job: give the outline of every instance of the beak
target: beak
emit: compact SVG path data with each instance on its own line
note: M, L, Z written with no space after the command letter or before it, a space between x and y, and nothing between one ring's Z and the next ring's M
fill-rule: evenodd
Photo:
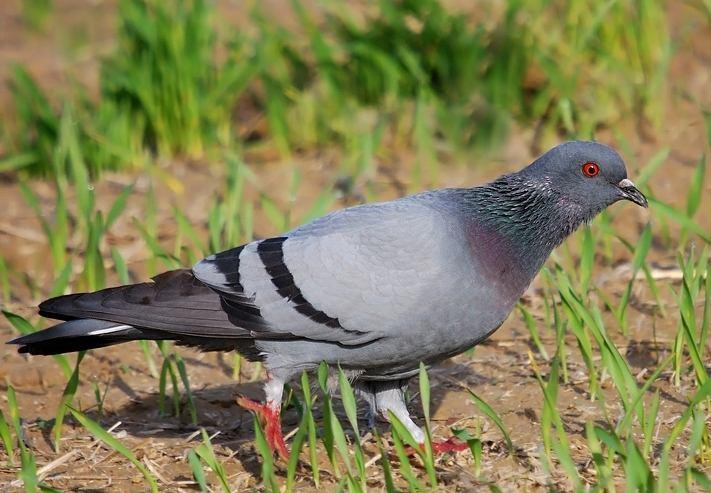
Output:
M624 199L629 200L642 207L647 208L648 206L648 202L645 196L639 191L631 180L625 178L618 183L618 186L621 192Z

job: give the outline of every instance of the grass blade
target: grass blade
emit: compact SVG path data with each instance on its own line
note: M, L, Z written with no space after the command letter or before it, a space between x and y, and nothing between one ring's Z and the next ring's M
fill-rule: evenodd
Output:
M266 490L275 493L279 491L279 488L276 479L273 460L273 452L268 444L260 423L255 413L253 420L254 424L255 440L256 447L262 458L262 467L261 472L263 485Z
M69 410L77 421L85 428L98 440L102 442L107 446L127 459L139 470L144 477L152 493L158 493L158 488L156 480L150 472L136 457L131 451L116 438L105 430L96 422L92 420L79 411L69 407Z
M3 314L14 328L23 335L27 335L36 331L36 328L28 321L25 318L6 310L2 310ZM59 354L53 356L54 359L58 364L67 378L71 378L73 371L65 355Z
M467 390L472 401L476 404L480 411L484 413L497 427L501 432L504 438L508 450L510 454L514 453L513 445L508 432L502 420L492 407L472 391L468 389Z
M73 372L66 385L59 405L57 411L52 431L55 451L59 452L60 449L61 435L64 418L73 401L75 395L78 388L79 380L79 374L80 364L85 354L85 351L80 351L77 355L76 363Z
M193 451L202 459L218 478L223 492L228 493L232 491L229 485L226 472L216 456L211 441L210 437L204 429L201 429L201 433L203 440L201 444Z
M190 450L187 457L191 470L193 477L198 485L201 492L205 492L209 491L208 488L204 472L201 465L200 460L194 450Z
M2 441L6 453L8 464L13 467L14 464L14 449L11 435L9 427L2 410L0 410L0 441Z

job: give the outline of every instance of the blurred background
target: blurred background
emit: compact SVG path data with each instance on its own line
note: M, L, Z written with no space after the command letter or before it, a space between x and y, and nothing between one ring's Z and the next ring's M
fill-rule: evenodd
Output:
M428 188L475 185L521 167L558 142L574 139L598 139L621 151L633 179L650 198L649 212L618 204L563 246L494 341L432 376L438 383L436 419L473 425L485 466L468 456L444 468L441 484L498 485L503 488L563 488L625 483L632 449L639 451L640 484L663 471L682 485L710 484L703 471L711 457L704 402L706 332L711 314L706 244L711 240L711 188L705 178L711 125L711 1L642 0L397 0L365 1L325 0L4 0L0 7L0 298L6 317L0 323L2 339L43 326L32 307L49 295L141 281L164 270L190 265L207 254L280 232L339 207L393 198ZM164 345L140 344L90 353L71 387L74 356L28 359L7 351L0 356L0 378L16 395L25 419L58 417L58 439L67 403L76 397L107 428L118 420L128 423L129 441L156 467L164 487L177 488L183 476L192 478L184 451L186 420L224 432L218 447L233 488L259 484L259 469L239 461L251 431L235 421L231 383L258 381L261 369L230 355L204 355ZM619 429L619 417L599 403L606 391L623 412L647 401L633 391L651 375L665 380L651 422L659 418L667 428L645 428L644 412ZM500 432L452 380L472 386L494 405L522 453L503 454ZM544 434L558 425L536 378L538 371L561 387L559 410L571 408L557 449ZM78 474L106 480L136 471L118 454L102 464L88 462ZM689 447L673 455L675 416L699 415L697 427L683 435ZM619 442L591 441L586 425L595 422L610 422ZM31 448L39 465L58 458L58 449L38 440ZM79 485L66 470L81 452L54 469L59 488ZM11 464L18 445L6 455L0 474L11 478L26 468ZM153 416L160 443L141 436L141 425ZM65 428L67 451L80 446L82 432ZM591 318L565 304L566 292L590 308ZM614 380L611 360L623 365L632 380ZM607 460L589 470L596 443ZM378 467L372 488L386 488L385 473ZM193 389L221 384L194 396L184 372L186 360ZM620 349L620 361L604 343L608 333ZM563 305L570 324L545 307ZM175 409L161 401L171 390L171 375ZM24 433L42 437L43 427L35 424ZM566 460L567 439L580 444ZM342 472L329 475L330 488L343 479ZM319 489L305 474L302 486Z

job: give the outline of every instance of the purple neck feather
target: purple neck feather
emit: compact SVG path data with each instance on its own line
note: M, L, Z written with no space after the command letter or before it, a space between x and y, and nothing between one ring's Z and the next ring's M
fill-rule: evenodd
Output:
M582 223L591 219L594 215L593 211L586 212L578 205L555 191L548 181L516 173L504 176L485 186L463 190L465 214L469 217L475 234L485 241L484 248L496 251L496 255L504 262L515 262L518 271L516 284L523 283L527 286L539 270L554 248L579 227Z

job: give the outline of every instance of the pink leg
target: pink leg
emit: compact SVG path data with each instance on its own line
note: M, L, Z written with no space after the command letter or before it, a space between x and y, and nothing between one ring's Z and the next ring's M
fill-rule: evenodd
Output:
M282 434L280 419L281 403L268 400L263 404L247 398L243 396L238 396L237 401L238 405L253 412L257 415L264 430L265 437L272 451L276 451L283 459L289 459L289 453Z

